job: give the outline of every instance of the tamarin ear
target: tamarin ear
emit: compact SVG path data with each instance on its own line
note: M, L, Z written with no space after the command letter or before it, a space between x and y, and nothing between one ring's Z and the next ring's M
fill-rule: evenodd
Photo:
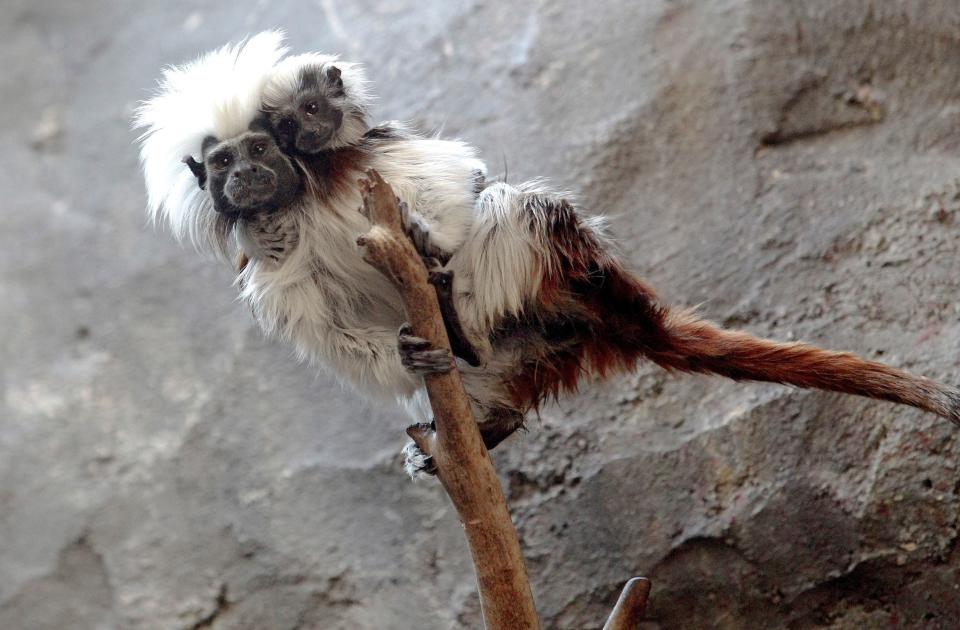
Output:
M198 185L201 190L205 189L207 177L206 169L204 164L196 161L191 155L186 155L181 161L188 166L192 173L197 179Z
M343 87L343 82L341 76L341 71L338 67L334 66L328 66L326 70L326 76L329 81L335 86L342 89Z

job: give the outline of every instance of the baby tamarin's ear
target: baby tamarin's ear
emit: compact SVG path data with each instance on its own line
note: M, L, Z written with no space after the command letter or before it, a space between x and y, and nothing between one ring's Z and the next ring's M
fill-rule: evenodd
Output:
M242 272L246 267L249 262L249 259L245 253L241 252L238 257L237 262L237 273Z
M342 91L343 89L343 81L341 77L341 70L335 66L328 66L326 70L326 76L331 85Z

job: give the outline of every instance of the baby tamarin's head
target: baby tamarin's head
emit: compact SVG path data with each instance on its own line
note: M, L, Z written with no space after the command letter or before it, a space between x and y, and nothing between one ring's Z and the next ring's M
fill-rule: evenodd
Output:
M366 120L369 97L365 88L366 83L360 68L354 64L337 62L336 58L311 53L286 58L275 67L263 90L262 108L281 148L288 153L296 155L315 155L324 151L358 144L368 127Z

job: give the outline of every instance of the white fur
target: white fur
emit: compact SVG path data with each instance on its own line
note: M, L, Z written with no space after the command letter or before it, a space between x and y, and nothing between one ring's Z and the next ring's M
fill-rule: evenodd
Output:
M296 215L299 244L279 267L253 259L239 278L242 298L251 304L256 318L266 333L277 336L293 344L301 358L326 365L341 377L368 393L382 396L409 398L421 383L402 367L396 347L398 328L404 320L402 304L394 289L382 275L363 261L355 241L357 236L370 227L359 211L360 199L358 194L353 198L341 199L322 211L308 206Z
M378 170L402 200L427 223L433 243L445 251L454 252L463 244L476 219L475 198L472 186L476 172L486 174L486 167L476 156L475 149L461 142L419 138L413 138L389 143L372 157L372 167Z
M455 274L457 293L457 307L465 326L489 332L504 317L520 313L526 303L535 298L539 290L546 262L541 252L547 251L545 244L540 241L543 235L531 230L530 217L524 213L523 198L526 191L501 183L490 186L483 191L475 205L476 213L474 222L463 246L449 263Z

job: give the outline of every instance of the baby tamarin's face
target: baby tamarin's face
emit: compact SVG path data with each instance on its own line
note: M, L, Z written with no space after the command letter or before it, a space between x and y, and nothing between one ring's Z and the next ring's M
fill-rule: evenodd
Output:
M284 151L293 154L313 155L325 150L343 145L340 133L344 123L345 110L350 114L340 70L331 64L320 67L306 66L300 70L297 88L280 101L264 108L268 119L280 146Z

